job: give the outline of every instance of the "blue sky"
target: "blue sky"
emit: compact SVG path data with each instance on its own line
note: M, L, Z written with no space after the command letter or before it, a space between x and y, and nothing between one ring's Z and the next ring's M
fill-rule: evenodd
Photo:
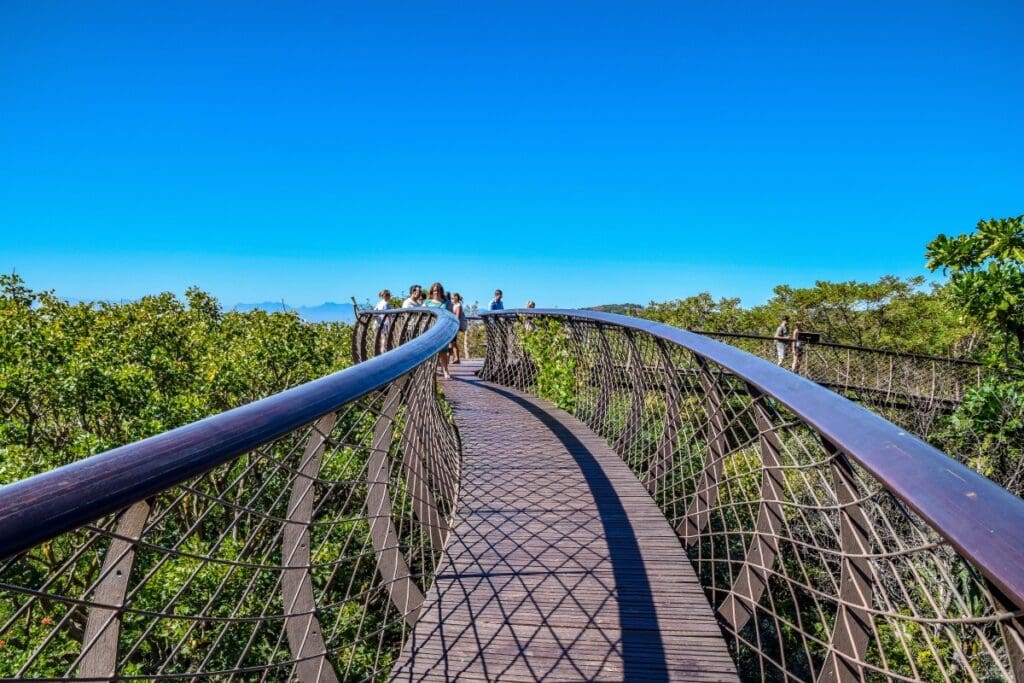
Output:
M282 299L295 305L373 296L378 289L437 280L481 302L499 285L510 302L573 307L609 302L667 300L706 290L760 304L775 284L922 274L924 246L936 233L969 231L978 219L1024 213L1024 61L1020 54L1024 2L603 3L226 3L52 2L4 0L0 10L0 270L20 272L32 287L73 297L118 299L198 284L228 303Z

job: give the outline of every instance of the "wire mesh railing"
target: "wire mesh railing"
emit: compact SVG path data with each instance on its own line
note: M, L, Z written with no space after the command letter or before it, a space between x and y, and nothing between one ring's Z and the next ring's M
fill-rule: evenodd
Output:
M352 353L353 361L357 363L379 354L381 349L385 349L396 338L401 336L406 319L400 316L395 317L396 310L358 310L355 317ZM486 338L482 320L479 316L467 316L464 329L460 329L452 344L457 345L461 357L467 359L484 357L486 350Z
M448 314L419 309L382 317L389 334L360 365L257 402L0 489L0 676L5 680L113 680L322 681L380 679L388 675L432 581L459 492L460 445L457 432L439 399L435 383L436 354L453 339L459 323Z
M703 335L720 340L768 360L775 361L781 357L781 364L822 385L866 403L906 403L917 407L938 403L950 408L962 401L968 389L979 385L983 378L983 366L973 361L809 340L780 340L770 336L719 332L697 331Z
M489 343L482 378L544 397L573 412L612 444L652 495L684 544L744 677L750 680L1024 681L1024 501L876 415L799 376L712 339L656 323L602 313L534 310L484 314Z

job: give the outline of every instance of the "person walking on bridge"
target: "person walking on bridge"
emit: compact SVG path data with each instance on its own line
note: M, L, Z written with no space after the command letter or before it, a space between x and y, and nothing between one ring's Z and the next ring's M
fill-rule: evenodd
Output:
M494 297L491 301L489 305L489 310L494 311L501 310L505 310L502 301L502 291L499 289L495 290Z

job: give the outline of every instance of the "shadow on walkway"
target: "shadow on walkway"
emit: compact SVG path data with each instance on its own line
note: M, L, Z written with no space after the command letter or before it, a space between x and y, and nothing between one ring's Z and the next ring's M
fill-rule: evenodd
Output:
M428 592L422 613L393 672L394 680L437 680L472 679L529 681L546 680L736 680L735 669L716 622L677 537L640 482L602 439L563 411L547 407L542 401L469 377L464 365L444 387L462 436L464 455L462 490L454 524L435 583Z

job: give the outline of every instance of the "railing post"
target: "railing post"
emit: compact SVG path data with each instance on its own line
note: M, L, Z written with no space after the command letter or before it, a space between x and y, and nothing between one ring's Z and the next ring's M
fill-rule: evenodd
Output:
M1000 629L1007 651L1007 656L1015 683L1024 683L1024 616L1013 616L1008 620L1000 620ZM993 602L998 608L1011 613L1020 611L1009 598L990 581L986 579L985 583Z
M1001 629L1007 649L1007 653L1010 660L1011 669L1015 683L1024 683L1024 618L1017 617L1010 623L1001 623Z
M401 401L404 385L411 380L407 377L392 383L385 399L383 409L374 426L370 458L367 465L368 487L366 503L370 527L370 534L377 561L377 567L392 602L410 626L416 623L424 598L423 593L415 582L400 546L398 534L392 519L393 507L388 490L390 474L390 460L388 456L394 433L394 420Z
M141 501L131 506L120 515L115 533L118 537L113 538L105 555L99 582L96 587L92 599L97 605L90 609L83 639L79 670L79 678L117 678L118 645L121 625L121 610L124 605L135 555L135 549L149 517L151 506L148 501Z
M758 430L762 469L761 496L754 536L746 550L743 564L718 612L736 634L754 617L755 608L767 588L770 573L778 553L778 542L784 523L784 516L782 506L785 479L781 459L782 445L776 433L771 414L760 391L751 386L746 386L751 397L755 422Z
M709 521L711 512L718 499L718 488L727 451L726 426L724 411L724 402L718 378L713 375L706 360L697 356L701 382L705 395L707 417L706 436L707 452L700 480L692 500L685 513L683 521L678 525L676 530L687 546L693 545Z
M293 658L297 660L296 675L302 682L335 682L337 677L327 657L326 645L317 614L311 572L310 524L312 520L315 494L315 481L319 472L328 438L337 420L337 414L332 412L319 419L314 425L310 434L293 483L286 521L283 530L283 560L284 569L281 581L287 638Z
M388 350L385 344L387 337L387 331L390 327L390 319L384 315L375 316L374 355L380 355Z
M632 330L626 329L622 333L626 341L627 351L627 360L622 374L628 381L631 395L629 414L625 424L613 443L613 449L625 458L628 445L642 422L645 390L644 383L642 359L636 344L635 336Z
M430 376L419 381L415 378L409 382L406 397L405 423L402 436L402 466L408 491L412 501L412 509L421 526L426 529L434 552L442 550L448 531L448 523L441 514L430 484L441 480L438 464L430 461L430 447L426 425L423 419L426 401L431 401L432 397L423 395L424 390L434 392L434 368L418 368L417 373L428 371ZM445 495L449 495L445 481L438 488L445 488Z
M850 349L846 349L845 385L845 389L848 390L852 383L851 378L851 367L852 353Z
M872 595L871 565L867 557L870 551L869 524L860 501L861 497L853 469L846 456L827 440L821 439L826 451L831 457L831 466L839 515L840 531L841 567L838 603L833 631L824 667L818 679L819 683L832 682L850 683L862 680L861 665L864 660L872 627L872 619L867 610L871 605Z
M368 315L357 312L353 332L353 339L351 353L353 364L357 364L367 359L365 351L365 341L364 337L366 333Z
M677 372L664 340L657 339L656 344L663 363L663 380L665 391L665 413L662 433L657 450L649 467L645 481L648 492L653 496L663 489L674 461L674 455L682 421L681 414L682 404Z
M589 426L602 436L606 435L604 425L610 405L612 396L612 386L614 382L613 361L613 354L605 333L603 324L598 323L596 327L599 342L600 352L604 357L594 367L598 365L603 369L599 378L597 403L591 417L592 422Z

